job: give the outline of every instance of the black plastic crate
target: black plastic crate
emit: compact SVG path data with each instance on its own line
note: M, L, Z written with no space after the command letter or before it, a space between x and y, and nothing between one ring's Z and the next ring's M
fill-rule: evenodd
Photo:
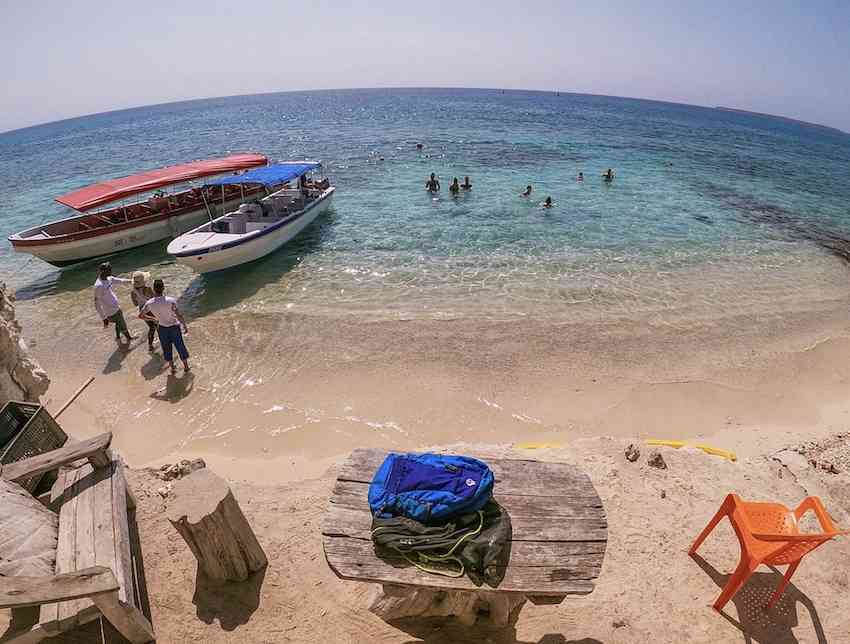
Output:
M0 411L0 463L6 464L41 454L62 447L67 440L67 435L44 407L37 403L10 401ZM37 475L18 481L20 485L32 493L36 488L43 475Z

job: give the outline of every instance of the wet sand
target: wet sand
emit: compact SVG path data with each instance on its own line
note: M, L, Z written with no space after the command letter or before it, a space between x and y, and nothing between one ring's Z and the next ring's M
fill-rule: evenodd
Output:
M171 377L158 354L148 354L140 321L131 319L131 328L139 335L128 351L117 348L111 334L85 316L73 321L71 335L26 320L37 315L38 300L18 304L35 355L52 377L47 406L56 410L81 382L96 374L96 381L63 416L63 427L82 438L109 429L126 460L136 468L200 455L229 478L277 482L319 475L334 459L359 446L411 448L462 441L492 443L541 442L567 444L576 437L598 435L704 439L744 453L786 443L788 438L821 434L846 422L850 408L846 393L850 370L850 334L846 332L845 302L807 313L735 316L682 326L625 322L571 324L529 320L491 322L476 320L362 321L353 316L309 316L292 313L259 314L231 309L189 321L193 373Z

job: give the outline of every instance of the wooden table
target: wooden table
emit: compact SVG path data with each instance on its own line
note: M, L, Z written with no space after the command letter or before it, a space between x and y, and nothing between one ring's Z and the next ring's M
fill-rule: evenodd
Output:
M497 588L475 586L468 577L452 578L425 573L401 559L380 558L374 553L370 532L372 518L367 497L369 483L388 452L375 449L357 449L341 467L323 523L323 544L328 566L342 579L382 584L369 609L386 620L415 616L453 615L466 624L474 623L480 612L487 612L492 623L505 625L515 618L527 599L536 604L560 604L567 595L583 595L591 592L601 569L607 541L607 521L602 503L588 476L573 465L529 460L480 457L490 466L495 476L494 498L507 510L512 522L511 554L503 580Z

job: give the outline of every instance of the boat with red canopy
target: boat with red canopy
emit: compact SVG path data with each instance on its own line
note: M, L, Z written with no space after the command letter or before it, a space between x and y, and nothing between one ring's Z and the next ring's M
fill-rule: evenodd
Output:
M249 197L260 198L269 192L265 186L255 184L195 185L195 180L234 173L268 164L267 156L254 153L239 153L220 158L201 160L148 171L87 186L56 198L57 202L78 211L74 216L34 227L12 235L8 238L15 251L31 254L51 264L61 267L112 254L181 234L222 213Z

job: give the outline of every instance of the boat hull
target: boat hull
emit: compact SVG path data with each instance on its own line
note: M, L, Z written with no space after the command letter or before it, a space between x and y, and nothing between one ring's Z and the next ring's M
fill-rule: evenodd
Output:
M177 262L185 265L199 273L208 273L227 269L259 259L275 251L292 239L330 208L334 190L330 189L327 193L318 199L291 221L261 236L200 253L190 254L171 253Z
M123 229L79 239L70 239L52 238L36 240L14 236L9 238L15 252L31 254L46 262L58 267L64 267L125 251L169 238L176 237L202 224L210 218L205 207L192 211ZM242 199L233 199L222 204L210 205L214 217L240 203Z

